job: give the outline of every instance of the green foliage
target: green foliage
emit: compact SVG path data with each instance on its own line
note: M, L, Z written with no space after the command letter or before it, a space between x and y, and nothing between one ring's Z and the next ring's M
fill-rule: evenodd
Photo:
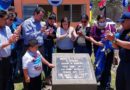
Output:
M107 17L114 19L112 18L115 18L113 14L115 14L116 17L116 14L119 13L119 16L121 11L122 13L122 6L121 1L123 0L107 0L106 6L107 8L107 14L108 12L110 13L106 15L108 16ZM100 0L90 0L93 6L92 5L92 9L93 17L91 18L96 19L94 18L98 17L96 16L102 12L100 11L98 6L98 2L102 1ZM116 11L117 9L114 8L116 8L118 6L118 11L119 12L115 11L117 12L114 12L115 9ZM111 12L112 12L112 13L111 14Z
M44 21L48 18L51 13L50 11L46 11L46 13L42 20L43 21Z

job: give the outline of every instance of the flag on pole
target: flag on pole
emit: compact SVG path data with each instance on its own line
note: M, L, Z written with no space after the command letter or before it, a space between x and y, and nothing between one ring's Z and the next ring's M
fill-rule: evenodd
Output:
M98 4L98 5L100 9L104 8L105 5L106 7L106 0L101 0Z
M100 10L100 14L104 15L106 18L106 4L107 0L101 0L98 4Z
M12 4L13 0L0 0L0 10L5 10Z
M90 2L90 10L91 10L93 6L92 2Z
M128 5L128 0L122 0L122 5L125 7L129 6Z
M92 10L90 10L90 23L92 20Z
M93 5L91 1L90 3L90 23L92 20L92 9Z

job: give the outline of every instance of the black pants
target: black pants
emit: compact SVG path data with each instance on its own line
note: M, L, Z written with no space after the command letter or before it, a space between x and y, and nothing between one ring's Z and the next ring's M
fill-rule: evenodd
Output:
M30 78L30 83L27 85L29 85L28 88L29 86L28 90L41 90L41 75L39 75L39 76L34 78Z
M108 88L110 88L111 78L111 70L113 59L113 55L114 55L113 51L109 53L108 53L106 57L106 61L105 65L104 70L102 73L100 83L101 83L101 87Z
M52 59L53 45L53 41L51 40L44 40L44 47L45 59L50 63L52 63ZM51 71L52 69L45 64L43 64L43 69L45 73L45 77L47 78L47 77L51 76Z
M100 46L94 45L93 46L94 52L94 56L96 56L96 53L99 47Z
M73 53L73 49L63 50L59 48L57 48L57 53Z
M79 44L75 45L75 53L88 53L91 57L92 52L92 48L93 47L89 46L84 45L86 46L78 45Z
M0 60L0 90L11 90L11 88L9 84L10 84L11 76L12 72L11 65L9 58L10 57L6 58L2 58L2 60Z
M122 61L122 59L119 65L117 70L116 83L116 90L130 90L130 61ZM130 60L130 59L129 58L129 60Z

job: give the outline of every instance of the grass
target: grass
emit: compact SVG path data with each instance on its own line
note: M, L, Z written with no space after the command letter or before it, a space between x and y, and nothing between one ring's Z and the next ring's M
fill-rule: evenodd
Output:
M15 83L15 90L22 90L23 88L23 84L21 83Z
M23 86L22 79L20 78L16 80L14 86L15 86L15 90L23 90ZM45 79L45 74L43 72L42 75L41 79L43 80L44 77Z
M111 85L114 90L115 90L115 80L116 76L115 72L111 71L112 78L111 81Z

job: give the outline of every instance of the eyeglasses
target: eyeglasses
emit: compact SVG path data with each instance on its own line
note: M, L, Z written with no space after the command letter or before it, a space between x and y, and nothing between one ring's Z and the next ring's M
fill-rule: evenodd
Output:
M87 23L87 21L80 21L83 23Z

